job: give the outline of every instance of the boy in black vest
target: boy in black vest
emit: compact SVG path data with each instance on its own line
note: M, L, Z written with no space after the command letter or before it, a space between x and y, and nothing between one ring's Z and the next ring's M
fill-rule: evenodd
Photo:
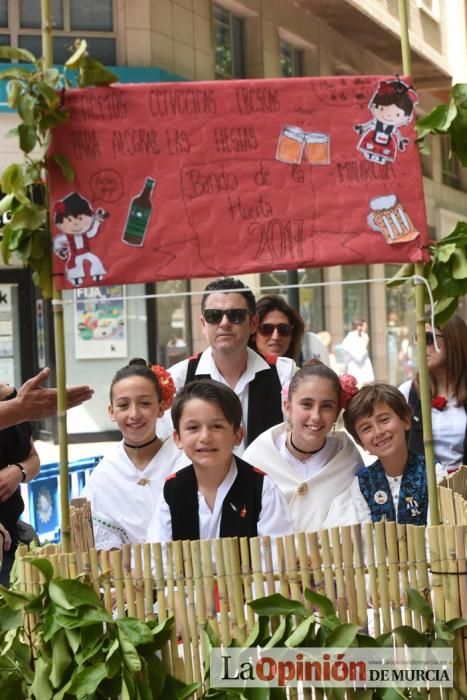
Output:
M242 439L242 410L239 398L230 387L209 379L190 382L176 396L172 405L172 417L174 428L174 438L179 448L183 449L192 463L166 479L162 497L148 531L148 541L212 539L218 537L269 535L273 537L292 533L292 520L284 496L267 475L232 454L234 448Z

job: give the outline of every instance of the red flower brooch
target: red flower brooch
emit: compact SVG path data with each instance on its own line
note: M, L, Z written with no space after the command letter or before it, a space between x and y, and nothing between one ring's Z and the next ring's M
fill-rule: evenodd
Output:
M431 403L432 407L440 411L444 410L448 402L447 398L443 396L438 395L434 397L433 396Z
M356 378L352 375L348 374L344 374L340 376L340 383L342 390L341 407L345 409L353 396L355 396L359 391Z
M162 398L161 404L164 410L170 409L175 392L175 385L172 377L168 371L164 367L157 365L151 365L151 369L158 381L160 388L161 388Z

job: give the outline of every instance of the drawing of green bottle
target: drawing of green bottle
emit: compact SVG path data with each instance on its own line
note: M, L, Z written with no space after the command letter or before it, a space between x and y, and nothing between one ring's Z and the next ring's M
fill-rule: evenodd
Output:
M157 180L147 177L145 183L144 188L141 193L132 199L128 213L123 235L123 242L129 245L142 247L144 245L144 241L152 210L151 196Z

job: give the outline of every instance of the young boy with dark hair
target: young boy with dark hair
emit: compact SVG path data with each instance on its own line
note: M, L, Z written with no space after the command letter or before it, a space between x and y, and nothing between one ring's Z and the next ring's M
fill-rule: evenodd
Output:
M345 427L359 445L378 458L373 464L360 470L356 476L350 490L352 504L360 522L394 521L406 524L427 525L428 497L425 460L423 455L417 455L408 451L406 433L410 429L411 419L411 411L403 396L399 390L387 384L377 382L363 387L350 401L343 415Z
M193 463L166 478L161 500L148 530L148 541L188 540L265 535L273 537L293 533L293 528L290 513L284 496L268 476L233 454L233 450L242 440L242 410L239 398L230 387L209 379L191 381L176 395L171 409L175 442Z

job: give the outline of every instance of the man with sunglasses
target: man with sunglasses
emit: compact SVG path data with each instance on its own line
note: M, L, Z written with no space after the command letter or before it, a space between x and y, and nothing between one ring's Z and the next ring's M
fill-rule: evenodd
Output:
M208 377L230 386L240 398L243 410L245 435L241 444L236 451L239 455L261 432L283 421L281 388L286 387L297 368L293 360L285 357L262 356L248 347L249 336L256 331L258 323L255 296L239 279L229 277L217 279L207 285L204 291L201 304L201 324L203 334L209 346L205 351L174 365L169 369L178 390L191 380Z

